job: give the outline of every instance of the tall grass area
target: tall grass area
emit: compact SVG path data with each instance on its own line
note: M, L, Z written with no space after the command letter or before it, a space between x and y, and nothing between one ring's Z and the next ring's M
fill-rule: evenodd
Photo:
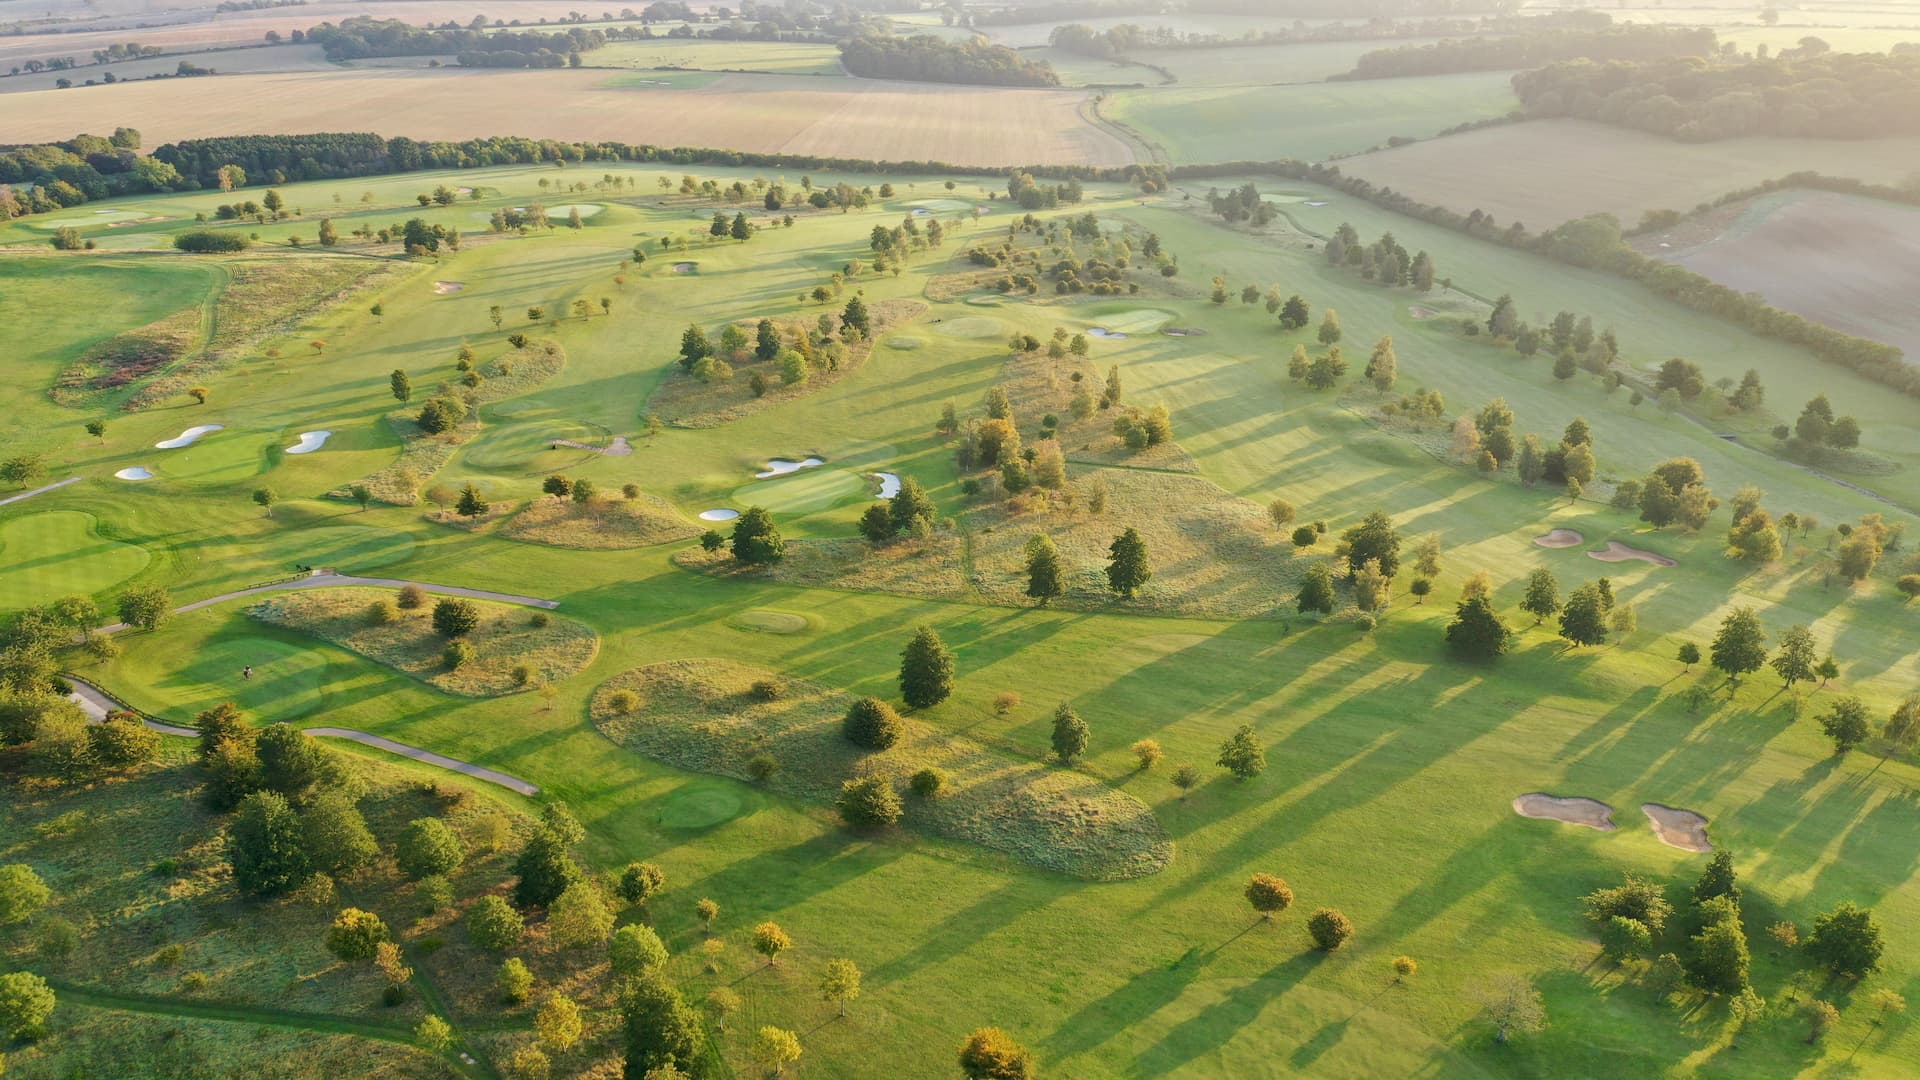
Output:
M1381 397L1357 371L1375 340L1395 336L1402 391L1430 385L1446 394L1451 417L1503 395L1517 428L1554 438L1574 415L1590 422L1603 477L1637 477L1666 457L1697 457L1723 497L1752 481L1775 511L1814 511L1826 525L1894 509L1540 360L1529 362L1412 317L1423 298L1325 268L1313 236L1293 228L1286 217L1262 234L1226 229L1201 211L1204 189L1139 202L1137 191L1095 186L1086 210L1157 232L1182 257L1164 296L1096 299L931 300L932 275L968 269L962 252L1015 218L978 180L892 178L884 209L803 214L744 243L701 239L714 207L660 193L680 172L597 165L296 185L283 190L303 219L262 233L312 232L314 217L334 213L342 234L415 216L460 224L469 242L387 286L295 325L210 382L210 402L109 415L105 442L43 389L66 362L98 340L197 301L216 261L111 253L86 259L0 254L0 325L30 327L26 355L3 370L12 442L47 452L52 474L84 482L0 511L0 527L48 511L91 513L101 533L152 557L128 581L165 583L181 602L278 576L298 563L539 596L593 630L599 650L547 695L458 698L336 646L249 620L244 600L181 615L85 673L133 704L170 717L236 698L257 719L358 728L506 771L567 801L590 829L584 851L598 869L647 858L667 871L649 911L690 999L729 986L745 1000L719 1044L730 1065L762 1024L801 1031L803 1076L947 1077L965 1033L982 1023L1006 1027L1056 1076L1792 1076L1819 1068L1896 1076L1920 1053L1920 1027L1874 1021L1867 995L1920 980L1920 826L1909 794L1920 768L1861 754L1836 759L1812 717L1858 693L1879 719L1920 680L1911 608L1884 572L1853 591L1822 584L1823 531L1758 571L1722 557L1727 511L1700 533L1650 532L1630 514L1493 481L1369 420ZM388 464L389 372L408 371L419 404L468 343L485 362L537 304L566 367L547 381L480 410L481 434L430 485L521 501L549 468L613 493L628 482L688 518L789 480L819 485L775 515L788 540L852 537L866 483L809 478L754 481L770 458L814 454L848 476L882 469L918 479L947 517L964 506L951 443L933 432L943 403L980 414L987 390L1006 377L1007 335L1093 328L1130 309L1162 309L1201 338L1155 334L1092 341L1089 363L1119 368L1129 403L1166 403L1178 442L1225 492L1261 503L1283 497L1336 533L1378 509L1407 535L1438 533L1445 546L1433 598L1417 605L1403 587L1370 633L1289 608L1237 620L1089 613L796 586L689 572L673 560L687 542L609 552L517 542L497 530L461 531L428 521L432 506L360 508L323 496ZM1075 784L1104 785L1149 807L1174 844L1158 873L1093 883L1034 868L989 848L913 829L860 835L780 788L683 771L616 744L595 728L593 693L623 672L707 657L805 682L831 693L894 697L900 650L916 623L934 626L958 654L954 696L913 716L936 734L964 738L1025 770L1047 766L1053 706L1070 700L1093 730ZM1849 479L1913 505L1920 454L1910 407L1810 358L1602 278L1481 244L1308 188L1283 205L1300 230L1392 231L1409 249L1429 249L1462 306L1512 291L1528 318L1564 307L1616 326L1628 359L1699 361L1710 379L1758 368L1780 411L1824 389L1899 471ZM796 299L856 258L912 201L963 198L990 212L960 217L941 252L847 281L869 303L927 299L912 350L886 347L826 388L714 427L649 431L640 414L691 323L813 316L840 309ZM1724 1004L1662 1001L1631 972L1602 962L1579 898L1630 871L1668 882L1676 901L1706 858L1660 844L1637 809L1658 802L1704 813L1713 844L1735 852L1754 942L1756 987L1772 1001L1817 994L1843 1010L1825 1043L1807 1046L1797 1020L1767 1024L1732 1046ZM1607 574L1641 629L1603 648L1568 649L1547 627L1489 668L1449 660L1441 637L1466 578L1485 569L1514 626L1527 573L1546 566L1566 589ZM1187 124L1191 157L1323 156L1398 134L1376 118L1400 106L1343 98L1317 120L1298 88L1252 91L1281 122ZM1774 638L1807 622L1844 669L1830 687L1784 690L1764 672L1735 691L1671 659L1683 641L1705 644L1726 608L1758 607ZM1870 905L1889 938L1884 971L1860 986L1797 983L1790 958L1773 954L1763 928L1778 918L1800 923L1844 900ZM1341 390L1316 393L1286 378L1289 334L1238 289L1249 282L1339 310L1355 374ZM579 230L490 238L484 220L542 195L538 182L634 177L632 190L545 194L606 207ZM1545 995L1549 1026L1496 1045L1477 996L1506 972L1528 976ZM1606 800L1622 828L1611 834L1516 817L1512 797L1534 790ZM209 422L219 480L178 476L156 441ZM115 244L159 246L217 192L137 202L174 220L113 231ZM1266 774L1246 783L1213 768L1223 738L1250 723L1268 747ZM866 973L865 993L840 1020L814 992L831 957L852 957ZM1241 896L1249 874L1284 875L1299 896L1294 910L1260 922ZM1304 914L1325 904L1343 909L1357 935L1326 955L1308 944ZM797 947L776 969L746 960L748 927L773 917ZM625 458L542 449L549 430L627 436ZM1504 78L1468 76L1432 108L1454 119L1467 98L1497 112ZM729 958L716 975L692 959L703 934L693 904L710 897ZM1679 562L1599 564L1583 552L1614 538ZM480 199L421 212L412 204L437 183L476 187ZM1547 551L1531 542L1556 526L1582 531L1583 547ZM328 428L337 442L286 456L299 432ZM942 325L989 316L990 336L942 333ZM1174 766L1192 764L1203 781L1190 793L1168 782ZM1139 769L1131 744L1152 738L1166 758ZM272 485L282 497L270 519L248 498ZM160 477L136 485L111 478L132 463ZM1227 276L1234 296L1208 303L1209 277ZM697 169L700 178L752 181L753 171ZM1218 98L1220 117L1253 105L1240 92ZM1396 983L1390 961L1406 954L1420 972ZM19 223L0 239L45 244Z

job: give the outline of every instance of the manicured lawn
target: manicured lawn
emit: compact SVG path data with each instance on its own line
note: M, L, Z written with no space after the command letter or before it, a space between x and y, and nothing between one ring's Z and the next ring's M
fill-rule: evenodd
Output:
M0 373L20 408L11 423L80 484L0 512L0 528L75 511L150 554L138 576L194 600L308 564L549 597L600 638L592 663L545 695L458 698L332 645L249 621L240 601L185 615L85 673L139 706L174 717L231 696L256 719L360 728L528 778L581 814L596 868L658 861L670 886L648 909L690 997L724 984L746 999L720 1044L733 1067L747 1069L747 1033L769 1023L803 1032L806 1076L946 1076L966 1031L994 1022L1035 1050L1047 1075L1790 1076L1851 1060L1863 1074L1898 1074L1920 1049L1909 1020L1872 1027L1868 991L1920 979L1920 898L1908 884L1920 857L1911 763L1833 757L1814 720L1843 692L1861 695L1878 719L1920 679L1912 616L1883 573L1852 592L1824 584L1824 529L1760 571L1724 559L1725 510L1701 533L1650 532L1630 515L1481 477L1364 418L1382 398L1356 377L1374 340L1395 335L1403 389L1439 388L1453 416L1504 395L1523 430L1554 438L1576 414L1592 423L1602 477L1628 478L1678 453L1700 459L1720 496L1757 482L1770 509L1816 512L1827 525L1890 508L1657 410L1414 320L1409 305L1451 303L1330 271L1281 220L1265 238L1220 228L1176 193L1141 208L1130 191L1095 187L1090 210L1153 230L1182 265L1168 292L1126 299L933 303L912 350L883 349L833 386L714 428L647 431L641 413L688 325L834 311L793 300L868 249L871 227L944 192L940 177L894 178L896 198L874 214L805 214L742 245L698 240L711 206L662 200L651 169L505 169L288 187L301 233L340 194L340 221L391 223L437 182L481 187L483 198L435 213L470 215L540 197L539 179L633 175L635 189L546 196L607 206L581 230L477 241L363 299L291 326L211 383L212 402L113 416L104 446L40 392L65 359L100 338L199 300L188 285L125 321L29 339L32 363ZM495 500L530 499L553 467L614 492L631 481L686 515L763 498L789 540L850 536L876 469L918 478L947 517L964 508L949 442L932 433L943 402L972 417L1005 368L1007 334L1124 323L1135 336L1091 342L1091 363L1121 369L1128 404L1165 404L1203 479L1260 504L1282 496L1336 532L1381 509L1409 536L1438 532L1446 550L1434 597L1417 606L1402 588L1373 632L1278 612L1234 621L1016 608L709 578L673 564L679 544L612 552L536 546L429 523L430 506L359 508L322 497L391 461L389 371L408 370L417 396L449 380L461 341L490 361L535 304L554 314L604 295L612 314L547 322L567 361L552 379L481 411L483 431L432 483L480 483ZM958 654L955 695L914 720L1041 769L1055 704L1070 699L1093 730L1075 779L1108 786L1149 806L1175 846L1165 870L1126 882L1090 884L920 830L854 835L816 805L705 772L680 771L614 744L593 727L593 693L623 671L712 657L855 694L894 696L899 650L919 623L936 627ZM1629 870L1688 885L1706 859L1658 843L1638 810L1643 801L1696 809L1742 871L1759 992L1780 1002L1793 971L1761 931L1854 899L1889 932L1886 971L1860 986L1808 984L1843 1007L1843 1024L1822 1048L1784 1019L1728 1047L1724 1005L1675 1010L1602 961L1577 899ZM1792 352L1612 283L1346 203L1286 212L1319 234L1349 219L1369 241L1387 228L1477 297L1512 291L1529 317L1565 306L1615 326L1634 366L1686 354L1715 377L1760 369L1774 409L1794 411L1816 385L1861 419L1870 449L1911 467L1911 405ZM1464 579L1483 568L1511 625L1525 574L1540 565L1571 587L1605 574L1641 621L1625 642L1569 652L1548 628L1524 630L1512 655L1485 669L1452 662L1440 638ZM1703 644L1732 603L1756 605L1771 633L1805 622L1845 670L1835 686L1783 692L1770 672L1690 713L1679 695L1722 680L1670 659L1681 640ZM1285 376L1296 334L1236 296L1251 281L1340 310L1355 375L1346 389L1315 394ZM1475 997L1482 983L1513 970L1544 991L1550 1028L1497 1049ZM918 297L968 244L1005 234L992 214L893 275L849 279L872 301ZM1606 800L1621 829L1603 834L1515 816L1508 801L1533 790ZM85 264L99 296L138 280L204 282L204 262L114 255ZM1245 722L1266 742L1268 771L1242 784L1212 768L1223 737ZM842 1021L813 992L824 963L842 955L866 970L866 992ZM561 429L628 436L634 454L548 460L544 440ZM1259 924L1240 893L1254 871L1284 875L1299 895L1293 911ZM1320 905L1342 908L1359 932L1331 956L1311 952L1301 924ZM771 916L798 942L775 970L748 961L747 928ZM694 900L720 903L721 972L701 969ZM1679 565L1599 564L1582 553L1612 539L1662 552ZM228 424L195 449L157 452L151 444L201 421ZM0 275L75 274L76 261L6 256ZM36 314L51 292L0 293L0 326ZM770 458L813 453L826 467L753 481ZM340 441L298 458L279 453L299 432L325 427ZM1167 750L1158 770L1139 772L1128 745L1151 736ZM1914 468L1855 481L1911 499ZM1582 531L1584 546L1548 551L1531 540L1556 526ZM163 478L138 486L107 478L130 463L156 464ZM1199 766L1203 782L1184 798L1167 777L1182 762ZM266 483L284 499L269 519L247 497ZM1393 986L1390 958L1418 958L1420 975ZM1222 308L1205 298L1215 272L1237 294ZM192 453L214 460L180 479L166 470ZM179 209L218 202L211 192L166 200ZM636 242L649 259L612 282ZM1205 337L1156 334L1162 320ZM699 170L725 183L754 171Z

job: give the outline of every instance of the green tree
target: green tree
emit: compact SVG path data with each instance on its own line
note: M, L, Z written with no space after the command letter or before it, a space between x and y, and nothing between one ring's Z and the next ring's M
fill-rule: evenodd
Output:
M514 888L514 900L521 908L549 906L572 885L584 879L584 874L570 852L570 842L562 831L549 826L537 829L516 860L514 869L519 876Z
M850 298L842 313L841 324L843 328L856 331L860 337L871 337L871 324L868 310L860 295L856 294Z
M1813 961L1836 975L1847 978L1861 978L1879 969L1884 946L1880 931L1870 912L1850 902L1841 902L1834 909L1815 918L1804 946L1805 952Z
M730 550L736 560L752 565L768 564L779 561L785 554L784 542L769 512L760 506L750 508L737 519L731 535Z
M1452 651L1463 659L1481 662L1489 661L1503 654L1510 643L1512 631L1501 622L1484 594L1463 599L1457 606L1455 617L1446 629L1446 640Z
M25 1041L36 1039L45 1034L45 1025L56 1008L56 995L43 978L30 972L17 971L0 974L0 1029L10 1040Z
M340 784L340 766L330 751L306 732L280 722L258 732L255 738L255 751L260 763L262 785L297 800L315 787L330 788Z
M480 625L481 613L477 604L470 600L454 597L447 597L438 601L433 609L431 621L435 631L443 637L450 639L461 638L473 633Z
M926 708L944 701L951 693L955 667L954 655L931 626L920 625L903 651L899 679L903 699L910 708Z
M911 531L916 521L924 520L931 524L937 514L937 508L924 491L918 480L910 476L901 478L899 489L888 503L888 513L896 531Z
M158 628L170 616L172 607L170 595L165 588L157 585L144 585L131 588L121 595L117 603L119 618L130 627L150 631Z
M1750 957L1747 938L1740 920L1738 906L1721 898L1731 909L1731 913L1714 919L1698 934L1693 937L1694 955L1690 971L1696 985L1711 993L1736 995L1749 986Z
M1576 646L1603 644L1606 638L1607 624L1605 602L1598 588L1591 583L1575 591L1569 598L1560 616L1560 636Z
M1375 562L1383 575L1390 578L1396 574L1399 566L1399 551L1402 541L1390 518L1377 511L1368 514L1361 522L1342 533L1336 553L1344 555L1350 568L1349 579L1358 567L1370 561Z
M1052 736L1052 747L1061 764L1069 764L1074 758L1085 754L1090 740L1090 728L1069 703L1063 702L1055 709Z
M634 862L625 867L615 887L615 892L622 900L631 905L643 905L662 890L666 882L665 873L661 868L651 862Z
M349 962L372 961L380 944L391 940L390 932L386 924L375 913L350 907L340 911L325 934L325 944L328 951L341 960Z
M842 1016L846 1014L848 1003L858 998L861 992L862 973L853 960L837 958L829 961L825 968L819 989L823 999L838 1006L838 1014Z
M649 969L626 982L619 993L627 1076L635 1080L649 1076L657 1069L674 1068L681 1064L695 1067L700 1060L706 1038L699 1015L657 969Z
M32 868L26 864L16 863L0 867L0 925L13 925L25 922L49 903L52 898L52 891Z
M679 354L679 364L684 371L691 371L697 362L712 355L714 350L704 330L696 324L689 324L682 336Z
M614 932L609 945L609 958L614 975L623 977L635 975L646 969L663 967L669 957L668 951L655 931L649 926L636 923L623 926Z
M1521 605L1523 611L1536 616L1536 625L1560 611L1561 603L1557 579L1549 569L1543 567L1532 570Z
M1329 907L1323 907L1314 912L1309 918L1307 924L1308 932L1318 950L1328 952L1335 951L1351 937L1354 931L1352 923L1339 910Z
M403 404L410 402L412 395L412 388L410 378L404 369L395 369L390 375L390 387L392 395L397 401Z
M1731 852L1722 849L1715 852L1707 867L1691 890L1695 903L1701 903L1719 897L1731 897L1737 904L1741 897Z
M245 895L268 897L283 895L303 881L310 869L299 817L283 795L272 791L260 791L246 796L240 803L228 833L228 852L236 887Z
M314 799L300 815L303 843L313 870L336 876L353 872L371 863L379 852L379 845L351 797L341 791L329 791Z
M1674 909L1665 896L1664 887L1646 878L1628 873L1620 886L1599 889L1582 898L1584 913L1591 922L1603 927L1616 917L1626 917L1642 923L1656 936L1662 933Z
M1617 963L1646 955L1652 945L1651 931L1643 924L1636 920L1622 916L1615 916L1602 927L1601 935L1604 952Z
M1781 677L1789 690L1798 681L1812 680L1819 659L1810 629L1805 626L1795 626L1787 629L1782 635L1780 649L1771 662L1771 666Z
M1340 320L1336 310L1329 308L1325 313L1317 335L1319 342L1324 345L1334 345L1342 339L1343 333Z
M1372 381L1378 391L1387 392L1392 390L1397 380L1397 358L1392 337L1388 336L1381 339L1376 345L1365 369L1365 377Z
M1137 530L1129 525L1110 545L1109 562L1106 573L1110 589L1128 600L1153 577L1146 543Z
M475 485L470 482L463 486L456 507L456 514L471 519L487 514L491 506L483 498Z
M1300 613L1315 612L1328 615L1334 610L1335 601L1333 577L1331 571L1323 561L1310 564L1303 578L1296 601L1296 608Z
M396 862L404 874L415 880L434 875L449 876L460 867L465 857L465 848L459 837L438 817L424 817L409 822L402 832L396 847Z
M1691 642L1683 642L1677 649L1676 659L1683 664L1683 671L1690 671L1692 665L1699 663L1701 659L1701 654L1697 645Z
M1835 701L1829 712L1820 718L1820 726L1833 743L1836 755L1843 755L1865 742L1872 732L1866 705L1859 698L1848 696Z
M869 696L856 699L843 718L842 733L847 740L865 749L879 751L888 749L896 743L904 732L904 722L891 706L877 698Z
M488 895L477 901L467 914L466 925L469 938L479 947L497 952L505 950L518 943L524 931L523 917L507 901L498 896Z
M1026 544L1027 596L1037 600L1042 608L1052 599L1064 594L1063 573L1057 548L1049 535L1036 533Z
M835 804L846 824L855 828L879 828L896 824L904 814L904 807L890 779L883 775L872 774L844 781Z
M548 921L550 937L554 944L563 949L579 949L603 944L614 927L615 916L596 887L585 879L570 884L549 906Z
M1710 647L1710 654L1712 666L1728 675L1729 679L1737 685L1741 676L1758 670L1766 660L1765 633L1757 615L1751 607L1736 607L1725 617Z
M771 921L765 921L756 925L752 931L751 940L754 950L767 958L768 966L775 966L779 954L791 948L793 944L791 939L778 924Z
M1241 782L1259 776L1266 766L1264 746L1250 724L1242 724L1223 743L1216 764L1220 767L1226 769Z

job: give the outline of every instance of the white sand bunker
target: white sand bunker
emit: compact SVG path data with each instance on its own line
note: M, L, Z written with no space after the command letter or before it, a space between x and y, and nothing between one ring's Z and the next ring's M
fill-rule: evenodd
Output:
M1585 542L1582 534L1573 530L1557 528L1544 535L1535 538L1533 543L1541 547L1557 549L1575 547Z
M569 447L591 451L606 456L627 456L632 454L633 448L625 436L616 436L607 447L600 447L585 443L571 440L555 440L552 445Z
M1643 803L1641 808L1648 818L1658 840L1670 846L1695 853L1706 853L1714 850L1706 837L1707 819L1698 813L1657 803Z
M1512 800L1514 811L1524 817L1553 820L1582 826L1601 831L1614 831L1617 827L1611 817L1612 809L1609 805L1596 800L1580 797L1558 797L1536 792L1519 796Z
M1417 320L1427 320L1437 317L1439 313L1432 308L1421 305L1410 305L1407 310L1410 316Z
M119 470L113 475L117 478L129 481L144 481L153 478L154 474L149 469L139 466L134 466Z
M223 429L223 425L212 424L195 426L187 429L180 435L172 439L162 441L155 444L156 448L166 449L183 448L193 444L206 434Z
M716 522L734 520L740 516L739 511L731 509L717 508L701 512L698 516L701 520Z
M285 448L285 453L299 455L311 453L321 448L332 434L331 430L319 430L300 433L298 444Z
M1675 560L1647 551L1631 547L1616 541L1609 541L1605 550L1587 552L1588 557L1604 562L1613 563L1635 560L1647 562L1658 566L1669 567L1678 565Z
M1102 339L1118 339L1123 340L1129 338L1126 333L1113 331L1106 328L1097 326L1088 329L1087 336Z
M698 264L694 262L678 262L671 265L671 272L678 274L692 274L696 272L698 268Z
M1207 332L1203 329L1195 328L1170 327L1162 330L1161 333L1167 336L1180 337L1194 337L1205 336Z
M901 487L901 481L899 475L888 472L877 472L870 475L880 481L880 488L877 498L884 499L890 499L897 495Z
M456 281L435 281L434 286L434 293L442 295L447 295L461 292L465 287L465 283Z
M766 479L790 474L804 469L817 467L824 464L824 460L817 457L808 457L800 461L794 461L783 459L773 459L767 463L766 470L755 474L756 479Z

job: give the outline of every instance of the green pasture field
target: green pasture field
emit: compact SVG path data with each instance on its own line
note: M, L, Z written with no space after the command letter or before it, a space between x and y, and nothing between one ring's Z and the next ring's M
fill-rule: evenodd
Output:
M745 999L720 1047L733 1068L748 1068L748 1034L769 1023L804 1033L800 1076L947 1077L966 1031L993 1022L1033 1049L1047 1075L1793 1076L1829 1067L1895 1076L1920 1052L1920 1028L1902 1016L1874 1026L1867 993L1920 980L1919 826L1911 811L1912 763L1833 755L1812 717L1851 692L1882 718L1920 679L1913 615L1883 571L1854 591L1822 585L1822 531L1762 570L1724 559L1725 510L1701 533L1655 532L1603 504L1481 479L1363 416L1381 397L1357 378L1372 342L1394 335L1403 389L1437 387L1454 415L1504 395L1525 430L1551 438L1576 414L1593 424L1602 477L1633 477L1668 455L1698 457L1718 495L1757 482L1773 510L1815 511L1828 526L1872 511L1914 517L1580 377L1558 385L1546 369L1412 318L1409 305L1462 306L1510 289L1529 318L1565 306L1615 326L1634 366L1686 354L1715 377L1760 369L1774 409L1792 411L1817 387L1863 421L1865 446L1901 468L1850 480L1913 506L1919 465L1911 401L1613 281L1444 233L1308 187L1274 187L1287 214L1264 237L1220 227L1177 190L1140 207L1135 191L1093 185L1087 210L1157 232L1183 273L1134 297L937 302L907 333L919 349L881 349L833 386L716 428L646 433L640 410L667 372L684 326L826 311L794 298L868 250L870 228L945 192L941 177L894 179L896 198L869 214L807 214L741 244L699 238L712 207L662 198L652 168L492 169L288 186L305 217L258 231L305 234L339 194L338 222L405 220L415 194L444 181L482 194L434 214L466 215L467 247L273 337L210 383L211 401L110 416L104 445L42 392L64 363L100 339L200 300L219 262L122 252L55 258L27 225L0 234L37 251L1 257L0 324L34 328L0 378L16 404L6 444L47 452L50 474L84 482L0 510L0 529L50 511L80 511L151 557L135 577L199 600L306 564L547 597L600 636L598 656L550 698L458 699L331 645L252 623L239 600L187 614L79 673L169 717L230 695L257 719L360 728L528 778L581 814L596 868L655 860L670 882L648 913L677 956L698 948L694 899L715 898L734 965L713 976L677 959L674 975L692 998L727 984ZM1140 334L1091 343L1093 363L1120 367L1129 404L1163 404L1206 480L1260 503L1282 496L1338 532L1375 509L1445 542L1444 569L1427 604L1398 593L1375 631L1277 613L1237 622L988 606L710 578L675 566L676 545L610 553L535 546L428 523L426 506L367 509L322 497L391 460L389 371L407 369L419 394L449 377L461 341L490 360L534 304L557 316L579 297L597 314L546 321L567 366L534 390L482 410L482 432L433 483L475 482L494 500L533 498L546 452L518 426L553 423L629 437L634 454L566 462L607 492L631 481L692 515L764 492L788 541L850 536L869 489L836 480L882 469L919 478L946 517L964 508L948 442L932 432L943 402L977 416L1006 359L1005 335L1126 323ZM857 836L820 811L751 785L674 769L614 746L593 728L587 703L616 674L663 661L718 657L856 694L894 695L899 650L917 623L934 625L959 655L955 696L915 718L1021 759L1046 755L1053 705L1070 699L1093 729L1081 772L1147 803L1176 844L1172 865L1141 880L1099 885L1040 872L977 847L908 830ZM1639 814L1642 801L1697 809L1740 866L1759 992L1780 1002L1793 972L1762 931L1850 900L1872 906L1889 939L1884 971L1861 985L1809 986L1844 1009L1841 1027L1819 1047L1785 1018L1731 1042L1723 1004L1674 1009L1598 955L1578 897L1631 871L1690 885L1706 859L1658 843ZM1488 669L1450 662L1440 638L1464 579L1486 569L1510 625L1529 569L1550 566L1567 589L1605 574L1641 619L1624 643L1570 652L1546 628L1524 630L1512 654ZM1770 632L1807 622L1844 668L1834 687L1784 692L1769 673L1691 713L1680 695L1721 680L1671 660L1737 603L1758 606ZM1344 392L1312 393L1285 377L1294 334L1236 296L1249 281L1340 310L1355 374ZM1305 242L1345 221L1429 251L1462 294L1425 298L1327 269ZM485 240L469 215L535 198L538 179L594 182L606 171L639 180L633 191L551 193L546 201L606 204L582 229ZM1004 205L894 275L849 279L870 300L925 296L930 274L963 270L966 246L1005 235ZM1548 1029L1496 1048L1475 993L1507 971L1523 973L1545 994ZM1606 800L1622 828L1605 834L1515 816L1508 800L1534 790ZM1531 541L1556 526L1659 551L1679 565L1606 564ZM1245 722L1267 743L1267 773L1243 785L1211 768L1222 738ZM203 421L228 424L200 446L223 463L176 480L153 443ZM813 991L826 960L842 955L866 971L866 991L843 1021ZM747 927L770 916L798 943L777 969L744 977ZM1257 923L1240 893L1252 872L1284 875L1300 899L1273 923ZM1359 930L1337 954L1311 952L1301 923L1319 905L1341 907ZM767 459L807 453L823 468L755 482ZM209 193L135 202L186 214L232 198ZM296 459L277 450L320 426L342 441ZM1151 736L1168 752L1157 771L1138 772L1128 745ZM1166 778L1177 763L1199 765L1204 781L1185 798ZM1388 961L1402 953L1420 960L1416 978L1395 986ZM998 322L991 336L940 332L963 317ZM112 599L106 572L88 560L72 572ZM106 301L144 289L165 295L127 312ZM283 498L269 519L247 496L265 484ZM162 472L144 485L110 479L129 463ZM1144 309L1206 336L1164 337ZM1236 294L1223 308L1205 299L1215 272ZM654 252L614 283L635 242ZM127 238L163 245L173 223ZM695 169L726 184L755 171ZM1009 690L1024 702L1001 715L991 701Z
M838 49L830 44L802 42L717 41L704 40L658 39L654 40L616 42L584 54L585 61L592 66L642 69L673 68L718 71L744 71L796 74L841 75Z
M1379 49L1428 44L1437 39L1407 38L1403 39L1267 44L1195 49L1141 49L1129 54L1130 60L1162 67L1174 74L1180 87L1292 84L1322 82L1329 77L1351 71L1362 55Z
M1518 105L1509 84L1510 73L1499 72L1329 84L1266 86L1186 86L1114 91L1101 106L1103 114L1135 131L1156 150L1155 156L1179 162L1294 159L1319 160L1384 145L1391 136L1425 138L1456 124L1503 115Z

